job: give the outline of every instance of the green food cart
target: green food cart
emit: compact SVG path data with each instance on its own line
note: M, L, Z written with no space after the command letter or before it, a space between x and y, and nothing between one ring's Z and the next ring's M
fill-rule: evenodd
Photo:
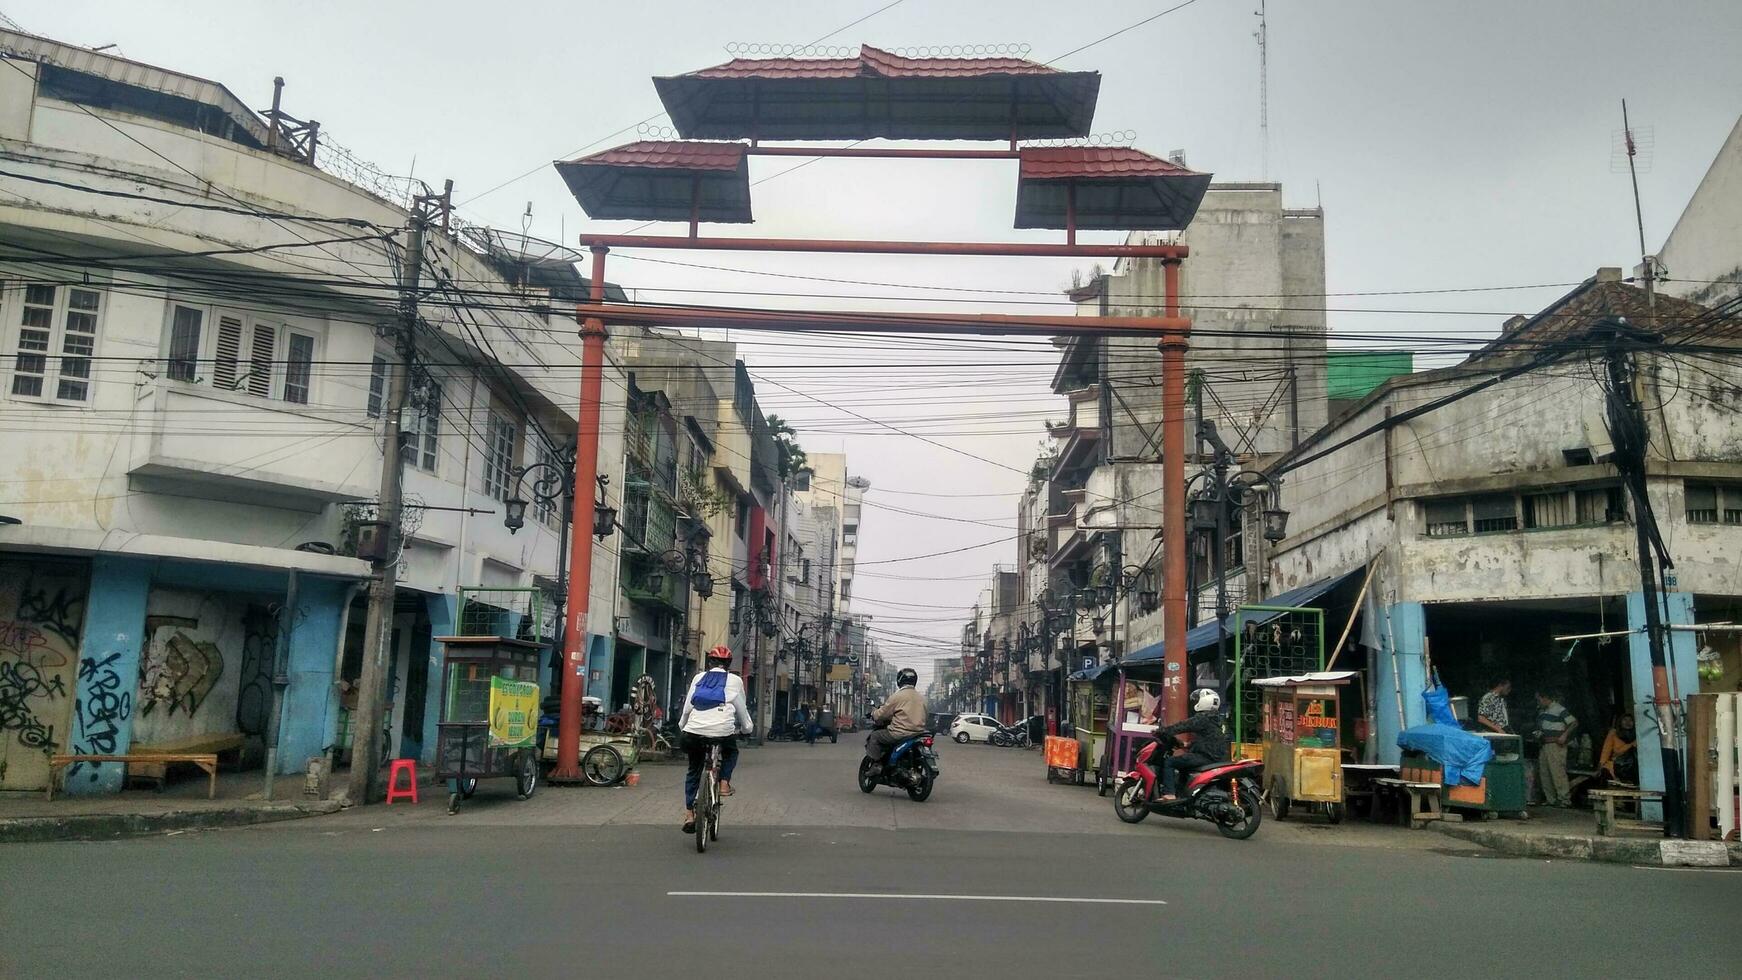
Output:
M470 798L480 778L514 777L519 799L530 798L538 786L540 767L536 743L539 697L538 677L542 644L497 636L447 636L435 638L443 645L443 700L437 731L437 775L449 784L449 813L456 812L461 799Z

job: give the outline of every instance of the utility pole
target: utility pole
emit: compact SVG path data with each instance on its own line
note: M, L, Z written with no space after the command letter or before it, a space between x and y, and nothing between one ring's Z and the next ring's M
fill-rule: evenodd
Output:
M1634 507L1637 555L1653 688L1652 701L1660 744L1663 779L1663 824L1665 837L1683 837L1686 828L1681 759L1675 731L1675 704L1670 694L1660 599L1659 571L1673 568L1673 561L1663 543L1648 496L1645 459L1650 435L1638 389L1639 377L1633 350L1638 343L1659 339L1655 332L1642 332L1622 322L1609 326L1613 332L1606 357L1608 422L1614 450L1612 460L1623 479Z
M397 567L402 545L400 530L403 460L401 447L402 415L409 401L410 377L415 361L418 295L426 229L438 218L445 228L451 203L452 180L448 180L441 195L425 194L414 196L408 222L408 242L401 268L401 293L395 343L399 364L390 373L384 422L384 449L377 508L379 545L374 554L356 711L352 726L353 751L348 783L348 799L358 805L371 802L384 745L379 743L397 580Z

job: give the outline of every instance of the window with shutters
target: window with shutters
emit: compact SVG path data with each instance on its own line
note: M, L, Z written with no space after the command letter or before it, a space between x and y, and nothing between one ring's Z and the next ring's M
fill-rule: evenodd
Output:
M429 378L409 393L407 407L401 418L401 436L402 456L407 463L427 472L438 472L443 395L441 383Z
M309 334L290 332L286 346L285 373L283 401L299 404L309 404L315 341Z
M166 373L170 379L187 382L196 382L199 378L199 359L201 348L201 332L204 313L201 309L177 305L173 309Z
M245 390L260 397L272 397L273 373L277 341L277 329L273 325L257 323L253 325L248 357L248 369L244 379Z
M45 284L26 284L18 307L13 355L10 362L11 378L8 390L13 396L82 403L90 401L96 340L102 308L102 294L95 289Z
M1686 517L1689 523L1742 525L1742 485L1729 484L1691 483L1684 484Z
M484 489L486 494L500 501L508 499L513 481L515 468L514 455L516 423L492 410L487 417Z
M372 360L367 401L367 414L371 417L380 417L385 403L390 370L386 356L382 354L375 354Z
M236 390L242 373L241 361L244 327L242 320L234 315L218 314L212 377L213 386L221 390Z

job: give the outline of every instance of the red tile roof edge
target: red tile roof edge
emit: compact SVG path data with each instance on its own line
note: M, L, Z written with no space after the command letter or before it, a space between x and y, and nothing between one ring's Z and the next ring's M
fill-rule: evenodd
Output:
M1121 147L1024 147L1019 152L1019 179L1048 179L1134 177L1194 176L1198 173L1173 162L1133 148Z
M678 77L711 78L748 77L845 78L865 76L892 78L936 77L966 77L1008 75L1061 75L1065 71L1025 59L1002 57L972 58L911 58L863 44L858 58L777 58L757 59L735 58L728 62L690 72Z
M591 166L612 166L731 171L743 166L746 144L733 142L689 141L637 141L578 158L567 163Z

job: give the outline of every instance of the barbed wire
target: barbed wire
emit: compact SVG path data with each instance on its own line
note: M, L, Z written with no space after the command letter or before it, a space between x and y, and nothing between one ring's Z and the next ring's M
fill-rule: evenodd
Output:
M673 127L643 123L636 125L635 130L637 136L651 140L668 141L678 139L678 133Z
M1119 130L1079 137L1029 140L1021 140L1021 145L1028 147L1080 147L1084 146L1103 147L1129 147L1137 141L1139 133L1134 130Z
M390 174L377 165L362 158L322 132L315 156L315 164L318 169L364 189L389 202L402 207L408 207L413 196L422 188L422 184L412 177Z

